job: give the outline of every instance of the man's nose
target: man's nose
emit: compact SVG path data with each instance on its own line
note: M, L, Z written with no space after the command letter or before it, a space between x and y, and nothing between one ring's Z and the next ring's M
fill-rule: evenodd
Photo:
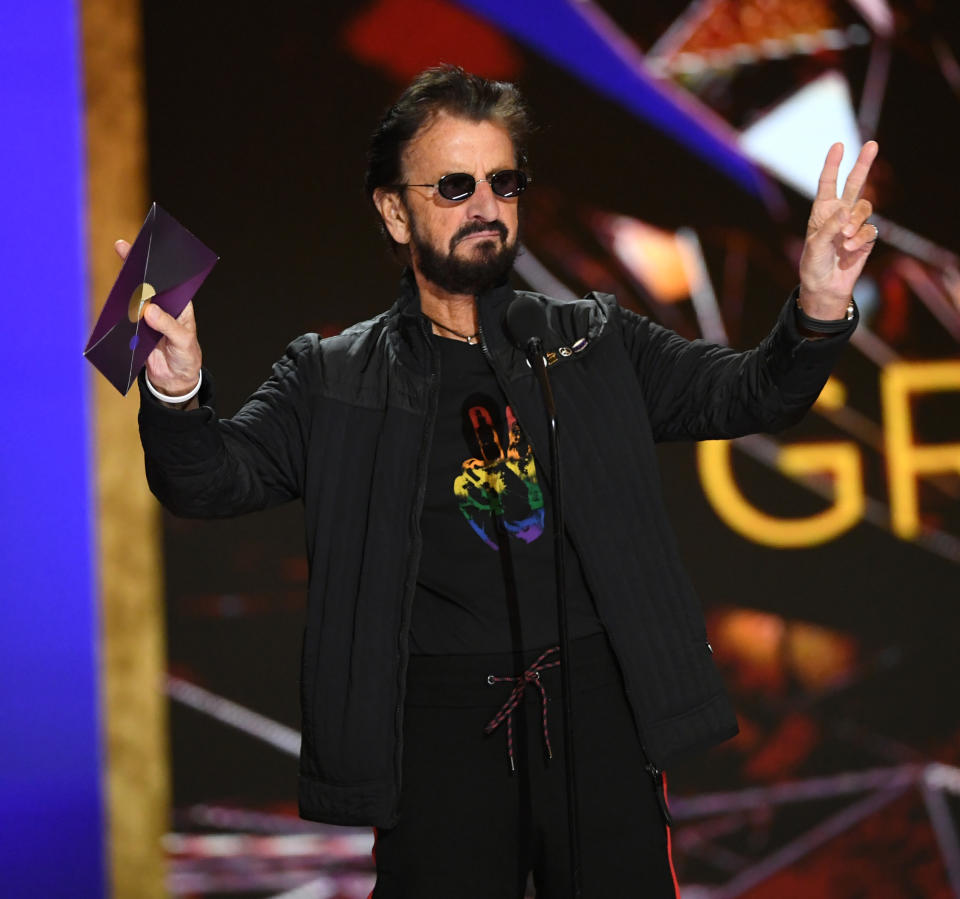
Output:
M498 199L488 181L478 181L473 194L466 200L467 206L467 212L470 217L490 221L499 217Z

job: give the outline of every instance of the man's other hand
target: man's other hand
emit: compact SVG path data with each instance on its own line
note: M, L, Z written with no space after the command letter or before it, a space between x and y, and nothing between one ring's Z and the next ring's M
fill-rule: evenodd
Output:
M870 202L860 196L878 151L877 142L869 141L864 144L839 196L837 192L838 172L844 149L843 144L835 143L829 150L820 176L817 194L812 207L800 262L800 303L807 315L819 320L836 320L844 317L856 282L876 241L878 230L866 220L873 210Z

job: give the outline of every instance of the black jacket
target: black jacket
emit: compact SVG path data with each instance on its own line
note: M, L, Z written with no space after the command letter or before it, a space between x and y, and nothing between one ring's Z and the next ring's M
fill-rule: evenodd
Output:
M308 334L293 342L269 379L232 419L217 419L209 386L201 394L202 408L188 413L165 409L142 390L140 428L150 489L173 514L197 517L229 516L303 498L310 576L301 679L302 729L299 799L303 817L333 823L389 827L397 822L408 629L421 546L419 520L438 394L438 364L410 277L393 309L327 340ZM761 346L745 354L680 337L598 294L569 304L536 295L546 308L549 327L545 349L558 352L550 371L560 421L567 528L623 674L627 693L648 757L660 769L679 753L711 745L737 733L735 716L712 660L699 605L681 565L661 495L654 445L657 440L724 438L781 428L799 419L817 397L849 333L812 342L797 333L792 297ZM514 291L502 286L479 299L483 349L536 454L538 470L549 484L546 422L533 372L503 331L504 313Z

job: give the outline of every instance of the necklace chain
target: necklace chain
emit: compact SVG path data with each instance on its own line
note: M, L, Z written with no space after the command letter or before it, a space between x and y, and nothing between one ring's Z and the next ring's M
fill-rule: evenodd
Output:
M468 335L442 324L425 313L422 313L427 320L437 327L454 335L462 339L469 345L474 345L478 343L478 333Z

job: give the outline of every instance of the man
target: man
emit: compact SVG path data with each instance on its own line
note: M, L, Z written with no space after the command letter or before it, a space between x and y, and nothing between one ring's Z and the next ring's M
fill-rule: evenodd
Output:
M196 516L234 515L300 497L304 504L311 581L303 650L300 809L308 819L377 827L375 897L521 897L530 870L540 897L569 896L569 882L551 528L543 489L551 477L543 412L534 375L504 329L504 316L516 293L505 283L516 251L528 120L516 88L445 67L421 73L382 119L371 142L367 188L391 243L408 261L399 299L389 311L325 341L309 334L293 342L269 379L231 420L216 417L208 374L203 377L192 307L177 320L148 305L145 320L166 336L148 360L139 423L151 488L173 513ZM662 768L679 754L720 742L736 733L736 721L715 669L699 606L680 566L657 482L654 440L726 438L786 426L813 404L857 318L850 294L877 235L860 192L878 148L866 144L839 198L835 186L842 146L828 153L800 264L801 285L760 347L746 354L681 339L601 295L567 304L535 295L547 318L545 349L556 353L550 376L564 430L567 568L584 896L675 896Z

